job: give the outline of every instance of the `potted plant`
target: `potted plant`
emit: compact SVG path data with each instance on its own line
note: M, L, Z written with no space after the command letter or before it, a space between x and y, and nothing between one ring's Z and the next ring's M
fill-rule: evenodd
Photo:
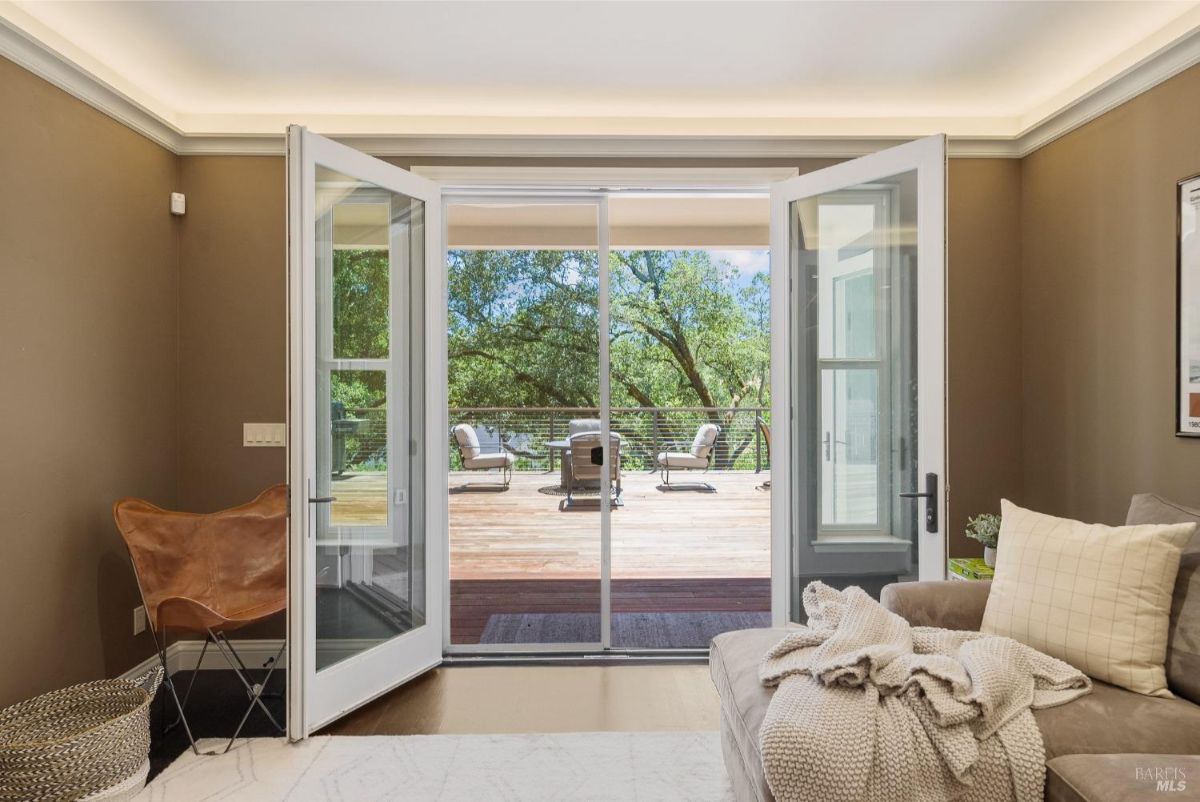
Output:
M965 533L968 537L976 540L984 545L984 561L987 566L995 567L996 550L1001 523L1001 516L989 513L985 513L968 519Z

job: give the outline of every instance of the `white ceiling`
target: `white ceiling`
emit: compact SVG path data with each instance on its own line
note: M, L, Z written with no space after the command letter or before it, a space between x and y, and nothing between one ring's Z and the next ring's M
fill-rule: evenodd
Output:
M0 3L0 16L186 134L277 133L290 121L333 134L487 135L659 135L891 136L943 132L960 136L1015 136L1200 26L1200 4L1190 2L856 2L60 2Z

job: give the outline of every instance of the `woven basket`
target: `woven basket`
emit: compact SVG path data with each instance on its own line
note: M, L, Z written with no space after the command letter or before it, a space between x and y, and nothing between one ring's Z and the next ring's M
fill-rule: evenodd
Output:
M54 691L0 711L0 801L34 802L82 799L122 783L144 766L150 747L149 706L162 679L162 669L157 666L136 680L101 680Z

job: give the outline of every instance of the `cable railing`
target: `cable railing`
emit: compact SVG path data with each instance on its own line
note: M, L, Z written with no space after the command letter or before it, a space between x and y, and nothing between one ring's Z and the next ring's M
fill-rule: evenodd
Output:
M621 436L621 463L625 471L654 470L657 454L668 451L687 452L701 424L715 423L722 428L713 455L712 469L761 472L770 469L770 407L750 406L744 407L614 407L610 409L611 430ZM465 423L474 426L483 452L504 450L515 455L515 471L556 471L561 453L546 444L567 439L571 420L600 418L598 407L450 407L449 426ZM342 428L346 470L380 470L386 465L386 408L347 408L345 422L334 422L335 430ZM450 470L462 470L461 457L452 433L446 433Z

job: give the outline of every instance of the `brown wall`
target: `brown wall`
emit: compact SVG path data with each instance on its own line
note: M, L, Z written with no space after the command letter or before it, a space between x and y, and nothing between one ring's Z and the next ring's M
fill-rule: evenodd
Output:
M58 686L122 672L153 652L148 635L132 636L132 609L140 603L123 547L111 521L111 505L120 495L136 494L168 506L176 503L178 396L175 383L178 282L178 223L168 214L169 193L177 188L177 157L6 60L0 58L0 267L3 275L0 308L0 416L4 430L0 476L1 542L4 577L0 584L0 642L9 652L0 662L0 706Z
M1185 504L1200 505L1200 440L1174 438L1175 318L1175 183L1200 171L1200 66L1192 68L1023 159L1021 207L1023 239L1022 283L1024 498L1027 504L1047 512L1110 523L1122 521L1132 493L1152 490Z
M183 239L181 282L181 500L188 509L214 509L241 501L284 476L283 453L276 449L243 449L239 444L241 420L283 420L285 359L283 294L285 290L283 160L269 157L183 157L182 177L189 204ZM1000 497L1020 492L1020 296L1019 161L989 159L953 159L949 171L949 377L951 398L949 443L954 482L950 513L950 554L977 554L979 547L961 535L967 515L998 510ZM606 160L550 160L556 166L746 166L795 165L804 173L831 164L833 160ZM550 164L533 159L395 158L387 159L399 165L447 163L504 166Z
M1021 292L1020 163L1012 159L952 159L949 163L947 324L948 372L948 463L949 489L948 552L950 556L979 556L982 546L963 535L967 517L985 512L999 512L999 498L1020 499L1022 490L1021 405L1022 368L1020 302Z
M283 420L285 412L285 268L283 159L276 157L176 157L14 65L0 59L0 176L0 238L6 287L0 298L0 375L7 377L0 410L9 426L0 478L0 506L8 512L4 562L19 566L0 587L2 609L31 611L3 617L3 643L22 643L25 670L0 673L0 704L67 682L119 673L151 653L149 639L129 635L136 592L108 512L112 499L128 493L193 510L215 509L245 500L285 475L284 450L241 447L242 422ZM1173 438L1174 282L1174 182L1200 170L1200 152L1186 132L1200 128L1200 68L1195 68L1021 161L952 159L949 170L949 325L951 554L979 553L960 533L967 515L996 508L1001 495L1049 511L1098 520L1119 521L1132 491L1150 489L1200 505L1200 442ZM188 194L188 215L180 221L167 215L167 194L176 188ZM680 166L778 164L780 160L676 163Z
M181 238L179 317L180 456L179 465L179 501L183 509L200 512L221 509L248 501L268 486L286 480L285 448L243 448L242 427L243 422L283 422L286 418L286 188L282 157L219 157L181 157L181 186L189 201Z

